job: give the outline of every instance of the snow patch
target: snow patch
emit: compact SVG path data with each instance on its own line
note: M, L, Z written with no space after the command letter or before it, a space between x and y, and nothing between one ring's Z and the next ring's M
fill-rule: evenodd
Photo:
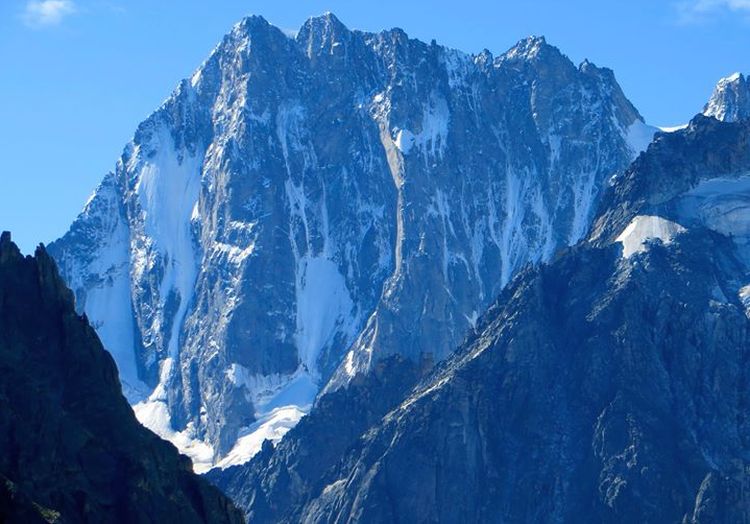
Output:
M635 217L617 238L616 241L622 243L623 247L623 257L628 258L637 253L645 251L648 240L659 239L665 244L669 244L675 236L686 231L684 227L676 223L658 216L639 215Z
M409 154L416 141L416 137L412 132L407 129L400 129L396 131L396 137L394 143L398 150L405 155Z
M195 437L195 432L191 423L184 430L179 432L173 429L167 403L166 383L172 373L173 359L167 358L161 363L159 384L149 398L134 405L133 410L139 422L147 428L173 444L183 454L189 457L193 463L193 468L196 473L202 473L207 471L211 468L214 452L211 446Z
M223 468L247 462L261 449L264 439L276 443L308 413L320 388L315 379L302 365L293 375L251 375L246 368L238 364L232 364L227 371L227 377L234 385L244 387L256 410L255 415L256 422L241 431L238 439L231 451L214 465Z
M447 145L447 141L450 117L450 113L447 103L443 97L434 92L430 97L428 104L424 107L421 124L421 131L416 134L407 129L394 128L393 140L395 145L402 154L407 155L416 147L426 154L436 157L442 156L444 150Z
M655 127L646 124L640 120L635 120L627 129L625 135L625 140L632 153L633 158L637 157L642 152L646 150L652 141L655 134L659 129Z
M661 132L670 133L676 132L687 128L689 124L680 124L682 125L672 126L658 126L658 128Z
M738 294L741 301L746 310L746 314L750 316L750 285L746 285L741 288L740 289Z
M746 175L735 178L719 177L705 180L701 182L681 197L678 203L677 208L680 219L692 223L698 223L727 236L738 237L750 237L750 176Z
M160 146L155 157L144 162L140 169L135 189L143 215L145 233L151 241L150 246L158 252L164 265L162 278L159 289L160 311L165 311L168 298L173 291L179 295L179 305L172 320L172 327L168 343L168 353L173 358L177 356L179 335L188 306L192 296L197 275L197 259L191 225L191 221L200 190L201 168L201 155L184 156L181 162L175 150L173 140L166 129L160 132Z
M275 444L306 415L309 410L293 405L276 408L257 420L254 424L243 431L231 451L221 460L217 462L215 466L222 469L235 465L243 464L248 461L259 452L264 441L268 440Z
M340 272L335 262L326 258L305 256L301 259L298 267L296 305L296 344L301 364L314 374L317 367L317 360L321 350L332 341L338 331L351 332L353 304L344 277Z
M139 380L135 352L135 325L133 317L129 275L130 269L129 252L130 232L120 208L121 195L114 174L109 173L88 200L78 220L97 220L102 229L98 237L98 245L90 254L82 268L70 253L66 253L60 267L71 269L64 276L70 287L78 294L83 288L87 291L78 297L82 300L79 305L86 314L92 327L96 330L103 345L113 357L117 366L124 394L131 404L143 399L147 395L148 387Z

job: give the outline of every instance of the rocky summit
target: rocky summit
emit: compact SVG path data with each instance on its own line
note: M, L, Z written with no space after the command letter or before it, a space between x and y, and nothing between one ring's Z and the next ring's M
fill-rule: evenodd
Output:
M750 118L750 86L744 74L736 73L728 77L721 79L716 86L710 100L704 108L704 114L715 118L722 121L728 121L732 122L748 118Z
M191 455L197 470L242 463L260 450L264 439L276 441L306 413L320 391L333 392L393 358L425 373L454 350L516 272L527 263L550 260L559 249L577 243L587 231L608 180L628 166L655 134L621 92L612 72L586 61L577 66L541 37L529 37L498 57L485 50L475 56L410 38L400 28L373 34L349 29L330 13L309 19L293 38L259 17L245 18L233 28L190 79L183 80L166 102L139 126L112 173L108 173L66 235L48 247L75 296L78 312L85 313L117 363L123 387L140 421Z
M0 450L0 523L149 523L153 522L214 523L241 523L244 519L230 501L193 472L189 459L180 455L174 447L140 425L122 394L114 361L104 349L86 318L75 313L72 294L60 278L53 261L41 246L33 257L21 255L7 232L0 235Z
M254 522L631 522L734 523L750 519L750 427L746 414L750 408L748 355L750 350L750 212L750 120L724 122L700 114L682 131L658 134L646 153L610 182L587 240L560 252L548 263L524 269L505 288L461 347L383 414L342 445L333 460L325 454L343 438L325 423L345 400L324 397L310 416L274 449L269 446L246 465L212 473L212 480L232 495ZM379 382L370 376L371 383L340 393L352 402L378 392Z

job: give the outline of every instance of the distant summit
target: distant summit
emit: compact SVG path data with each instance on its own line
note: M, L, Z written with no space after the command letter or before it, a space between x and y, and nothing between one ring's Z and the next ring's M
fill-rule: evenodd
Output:
M709 101L703 111L704 115L713 117L723 121L732 122L748 118L750 117L750 84L742 73L737 73L721 79L717 84Z

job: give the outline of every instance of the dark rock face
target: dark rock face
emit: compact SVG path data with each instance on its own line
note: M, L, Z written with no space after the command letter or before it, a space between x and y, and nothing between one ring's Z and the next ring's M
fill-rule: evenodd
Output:
M303 410L321 388L335 389L394 353L418 362L441 360L455 348L512 275L526 263L549 259L556 250L579 240L587 230L606 181L629 163L653 133L623 94L610 71L585 62L578 67L542 38L526 38L501 56L472 55L411 39L399 28L375 34L349 30L331 14L310 19L293 40L258 16L239 22L190 80L183 81L171 97L138 129L112 174L107 176L67 235L49 247L64 277L117 362L127 394L133 403L149 398L137 411L141 420L155 428L172 427L191 439L210 445L214 464L229 453L238 436L263 422L280 398ZM169 414L155 421L140 413Z
M277 496L279 463L290 464L317 451L312 438L293 431L294 445L267 451L243 468L224 472L233 476L242 471L242 487L225 477L217 482L259 521L312 522L743 522L750 518L750 427L746 415L750 406L750 323L747 312L750 276L747 238L750 215L744 206L748 200L750 164L750 122L725 123L699 115L685 131L661 135L625 174L614 179L588 240L559 254L551 263L521 271L479 322L476 334L377 423L368 426L324 475L295 481L307 491L293 498L304 502L288 509L283 501L294 489L286 488ZM310 417L333 417L320 404ZM623 249L634 237L640 241L639 249Z
M728 240L688 232L668 248L658 245L631 260L621 258L618 247L577 249L550 266L526 272L517 279L486 318L483 332L425 386L418 389L361 440L326 477L326 487L291 520L326 522L672 522L738 522L750 515L750 499L744 495L750 429L744 416L750 406L747 390L748 321L738 299L722 303L713 299L717 286L729 295L736 270L741 267Z
M7 233L0 238L0 450L0 522L128 522L242 522L242 516L227 499L192 472L190 461L176 452L175 448L138 424L121 391L114 362L85 318L75 313L72 294L59 277L55 264L41 246L33 257L23 257Z
M384 360L370 373L361 373L345 388L323 395L312 411L273 448L267 440L262 451L247 464L232 467L222 470L217 468L208 473L207 478L226 493L230 494L237 505L246 509L248 522L276 522L294 517L313 494L324 488L324 474L333 467L364 432L377 423L387 412L400 403L418 379L421 371L411 360L396 355Z

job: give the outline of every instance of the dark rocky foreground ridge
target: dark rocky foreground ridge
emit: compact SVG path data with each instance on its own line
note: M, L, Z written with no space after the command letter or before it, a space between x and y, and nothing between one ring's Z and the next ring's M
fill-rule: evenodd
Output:
M172 446L141 426L123 396L114 362L85 318L75 313L72 294L59 277L54 262L40 246L33 257L23 257L7 232L0 237L0 451L0 522L17 523L51 522L62 523L93 522L240 523L243 517L224 496L192 472L191 462Z
M376 404L374 410L388 412L344 443L331 419L346 417L346 400L378 395L376 386L342 390L336 403L322 401L274 450L268 447L248 464L211 475L256 522L747 522L750 517L750 388L750 325L746 311L749 281L747 245L749 223L747 182L750 170L750 122L725 123L699 115L684 132L662 134L608 190L590 240L559 254L550 264L524 269L478 323L476 333L451 357L392 409ZM632 254L623 250L623 232L638 236L640 224L649 224L656 239L644 240ZM340 456L331 457L328 447L339 446Z

